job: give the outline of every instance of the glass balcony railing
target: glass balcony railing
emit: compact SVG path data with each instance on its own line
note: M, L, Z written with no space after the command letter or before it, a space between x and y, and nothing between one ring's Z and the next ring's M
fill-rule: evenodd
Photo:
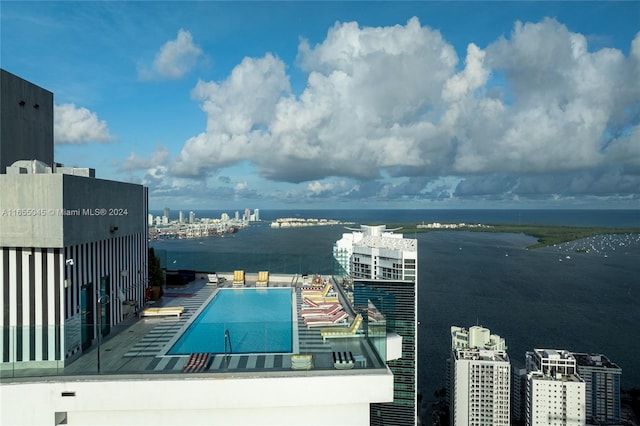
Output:
M149 308L186 307L183 313L174 315L139 316L122 308L113 312L105 324L99 307L90 307L61 326L3 327L0 331L0 380L6 381L27 377L145 374L180 374L193 373L210 374L275 371L297 371L332 370L340 374L339 370L386 369L386 321L373 303L363 308L353 306L353 289L332 257L316 257L274 254L202 253L160 253L163 265L168 267L164 295L154 304L141 306L136 311L139 315ZM261 321L241 320L208 322L196 319L201 307L218 288L234 288L232 277L235 269L246 270L244 287L254 287L258 271L269 271L269 287L294 287L296 291L295 308L288 308L294 321ZM329 320L309 327L299 314L304 275L312 276L317 273L335 284L340 304L348 316L335 325ZM212 286L207 278L213 276L230 277ZM178 282L169 283L172 273ZM363 321L353 325L359 314ZM123 319L117 322L112 319L116 316ZM119 300L115 293L110 300ZM172 269L171 264L181 268Z
M40 330L34 332L33 350L22 338L31 331L14 327L2 328L2 337L9 346L3 347L3 360L0 364L0 380L5 381L12 378L27 377L138 374L197 373L210 373L303 370L333 370L385 368L380 360L378 343L374 347L362 329L351 334L348 324L318 327L318 338L311 342L306 338L301 339L296 331L287 330L287 325L276 322L205 324L198 330L180 330L176 333L149 330L149 334L141 334L139 340L129 346L125 342L131 342L131 334L140 332L134 323L120 333L106 336L86 349L79 348L74 355L43 351ZM53 338L58 332L63 333L62 327L50 328L44 332ZM197 334L207 335L206 339L199 339L195 342L187 339ZM149 328L149 320L140 320L144 329ZM331 337L323 341L320 333L330 333Z

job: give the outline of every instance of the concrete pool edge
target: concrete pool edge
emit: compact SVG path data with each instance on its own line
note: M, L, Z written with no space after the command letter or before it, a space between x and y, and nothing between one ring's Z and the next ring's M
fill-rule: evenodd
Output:
M188 358L192 353L179 353L173 354L169 353L176 344L199 317L202 313L222 291L236 292L241 291L288 291L290 294L290 300L291 310L289 319L291 327L291 335L290 350L279 351L275 352L271 351L260 352L256 351L248 352L238 352L237 355L264 354L285 355L298 353L300 345L299 340L297 309L297 295L294 287L283 287L261 288L250 287L234 288L229 288L223 287L214 289L193 313L189 313L188 319L183 324L162 347L156 357L159 358L171 357L182 358ZM210 352L214 355L219 352ZM165 320L170 322L170 319Z

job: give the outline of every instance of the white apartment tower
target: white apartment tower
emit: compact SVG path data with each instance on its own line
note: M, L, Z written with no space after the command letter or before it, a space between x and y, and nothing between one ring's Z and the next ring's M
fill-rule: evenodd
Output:
M354 283L354 306L374 306L385 316L387 333L402 336L402 356L387 363L394 375L394 403L372 404L370 410L370 424L375 426L380 425L408 426L417 424L418 419L417 382L417 319L418 247L417 240L405 238L402 234L395 234L384 225L369 226L361 225L360 229L350 229L352 234L346 234L334 244L334 257L341 270L336 273L350 276Z
M478 426L501 425L509 425L510 405L510 379L511 369L504 339L499 336L491 334L489 329L478 326L473 326L468 329L451 326L451 341L452 357L450 361L450 408L452 425L471 425Z
M334 243L333 250L333 256L339 268L338 274L351 275L351 257L353 253L354 238L362 239L362 233L355 231L351 233L344 233L341 239Z
M361 225L360 229L347 228L353 233L345 233L342 238L335 243L333 248L334 258L347 274L356 279L408 280L415 281L417 277L417 240L404 238L402 234L392 233L398 229L387 229L385 225Z
M545 349L537 349L526 353L527 382L526 401L526 426L543 425L584 425L586 420L585 411L585 383L577 374L575 357L569 352L565 350Z

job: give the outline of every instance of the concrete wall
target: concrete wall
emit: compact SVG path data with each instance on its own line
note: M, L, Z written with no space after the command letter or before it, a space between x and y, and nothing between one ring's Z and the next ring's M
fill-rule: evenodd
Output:
M79 244L83 242L104 240L117 236L137 234L147 232L146 225L146 200L144 189L141 185L70 175L63 175L63 207L69 211L77 212L78 215L67 214L63 217L65 246Z
M6 167L18 160L41 160L49 165L53 164L53 93L37 86L4 70L0 70L0 174L5 173Z
M93 425L98 424L175 425L196 424L256 425L369 425L369 404L373 402L387 402L393 400L393 375L387 370L378 373L366 374L313 375L312 371L302 375L287 377L221 377L210 374L198 377L183 375L166 377L148 376L136 380L99 378L93 380L48 382L0 384L0 424L23 425L54 424L55 412L61 418L66 415L67 424Z
M0 239L0 247L33 247L38 248L71 246L90 241L106 240L118 236L146 233L146 194L143 186L139 185L71 175L47 174L0 175Z
M6 314L0 318L0 334L3 339L0 343L0 363L11 363L11 368L33 368L36 362L40 366L57 366L61 360L71 359L81 353L80 312L82 287L87 286L97 302L100 281L109 279L109 322L113 325L122 321L127 313L121 302L128 301L142 307L147 279L148 254L146 220L147 191L143 186L79 176L45 173L0 175L0 276L4 285L0 294L0 306ZM99 309L92 309L94 327Z
M32 174L4 175L0 174L0 246L7 247L23 247L46 248L63 247L63 217L61 212L63 208L62 189L63 175L45 174Z

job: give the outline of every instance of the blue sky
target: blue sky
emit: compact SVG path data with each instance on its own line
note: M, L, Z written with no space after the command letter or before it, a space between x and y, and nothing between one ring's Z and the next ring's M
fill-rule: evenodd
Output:
M55 159L65 165L96 168L96 177L141 183L149 187L151 207L230 209L266 208L638 208L640 201L640 2L151 2L1 2L1 67L55 93Z

